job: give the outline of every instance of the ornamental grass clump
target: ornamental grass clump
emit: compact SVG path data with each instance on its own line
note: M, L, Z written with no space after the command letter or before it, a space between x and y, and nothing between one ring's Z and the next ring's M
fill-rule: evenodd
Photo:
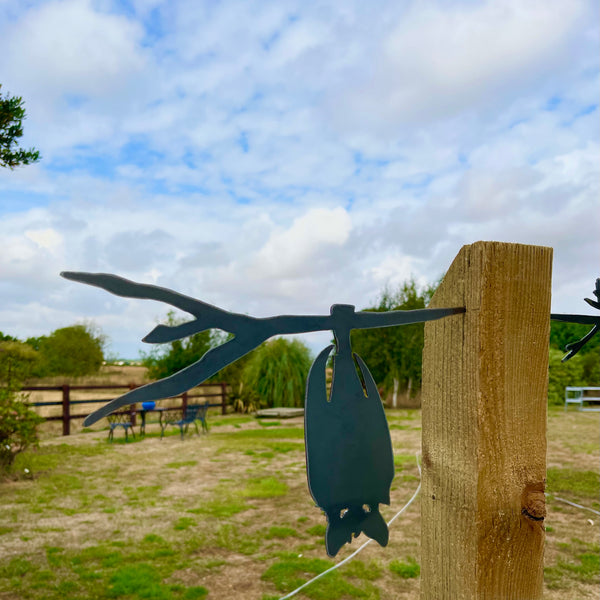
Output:
M303 407L306 382L312 361L309 349L300 340L289 340L282 338L278 338L265 343L252 353L241 374L241 383L239 396L241 408L252 412L251 408L284 407Z

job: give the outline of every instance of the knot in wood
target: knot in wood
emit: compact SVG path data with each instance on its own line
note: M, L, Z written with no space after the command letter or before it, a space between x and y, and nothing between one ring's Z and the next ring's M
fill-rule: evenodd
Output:
M544 483L536 483L534 484L528 484L524 489L521 500L522 508L521 512L526 517L534 521L543 521L546 516L546 509L544 489Z

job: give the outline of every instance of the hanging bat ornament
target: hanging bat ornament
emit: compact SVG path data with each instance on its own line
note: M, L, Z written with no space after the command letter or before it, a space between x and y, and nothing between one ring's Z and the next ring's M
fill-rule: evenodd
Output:
M318 355L309 372L305 405L305 440L308 481L311 496L327 516L326 550L333 557L342 546L363 532L383 546L388 542L388 528L379 511L379 503L390 504L390 488L394 475L393 453L388 425L375 383L365 363L351 351L350 334L352 329L386 327L432 320L463 312L465 308L445 308L381 312L356 312L351 305L332 305L330 315L303 316L289 315L260 318L225 311L209 304L161 287L137 283L109 274L63 272L64 278L99 287L119 296L162 301L190 313L195 319L176 326L159 325L143 339L150 343L166 343L215 327L233 334L233 338L206 353L195 363L168 377L135 389L111 401L87 417L83 426L88 426L123 406L177 396L198 385L272 336L324 330L332 330L336 344L326 348ZM328 397L326 385L326 364L334 348L331 392Z
M355 307L346 305L334 305L330 313L340 324L334 330L336 350L333 359L333 372L330 398L326 388L326 364L334 345L325 348L314 361L308 377L305 407L305 428L307 475L311 496L327 515L326 548L328 555L335 556L340 548L362 532L383 546L387 545L389 536L387 526L379 511L379 503L390 504L390 488L394 475L393 451L387 421L375 382L362 359L352 352L350 345L350 326Z

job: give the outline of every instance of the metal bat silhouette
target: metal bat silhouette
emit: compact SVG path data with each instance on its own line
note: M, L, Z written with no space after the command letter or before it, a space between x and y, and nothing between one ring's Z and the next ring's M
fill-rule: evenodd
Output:
M165 288L133 282L114 275L73 272L62 272L64 278L100 287L118 296L156 300L170 304L193 315L196 319L176 326L159 325L142 340L151 343L170 342L213 327L234 334L232 339L208 351L196 362L171 376L135 389L111 401L85 419L84 425L88 426L123 406L139 402L156 400L179 395L202 382L275 335L332 330L336 341L318 355L309 372L305 402L305 440L308 482L311 496L327 516L326 550L333 557L344 544L363 532L384 547L388 541L388 528L379 511L379 503L390 504L389 490L394 476L393 452L386 418L376 385L365 363L350 348L350 333L352 329L386 327L433 320L463 312L463 307L382 312L355 312L354 306L334 304L329 315L305 316L288 315L260 318L229 312ZM328 358L334 347L331 396L327 396L325 369Z
M554 320L582 324L593 325L592 329L583 337L579 340L575 342L567 344L565 348L567 354L563 357L562 362L568 360L577 354L582 347L592 339L600 330L600 315L594 316L590 315L556 314L552 313L550 319ZM600 277L595 281L595 289L593 292L597 299L596 301L586 298L583 299L591 306L600 310Z

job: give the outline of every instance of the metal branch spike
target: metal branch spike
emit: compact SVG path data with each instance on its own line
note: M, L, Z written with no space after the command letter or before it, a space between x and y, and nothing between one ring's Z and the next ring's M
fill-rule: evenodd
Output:
M330 315L283 315L266 318L258 318L230 312L166 288L134 282L111 274L64 271L60 274L63 278L98 287L122 297L154 300L170 304L193 315L195 319L176 326L157 325L142 341L149 343L164 343L185 337L210 328L216 328L234 334L233 339L216 348L209 350L196 362L171 376L135 389L113 400L87 417L83 424L88 426L125 405L137 402L157 400L177 395L199 384L229 364L240 358L272 336L326 330L351 329L393 326L433 320L463 312L463 307L398 311L384 313L355 312L353 305L340 310L341 305L333 305Z
M596 285L595 289L592 293L596 296L597 300L600 300L600 278L599 278L597 279L596 280ZM592 300L588 298L585 298L585 301L590 305L597 309L600 309L600 302Z
M172 327L158 325L143 339L148 343L158 343L172 341L209 328L217 328L233 334L233 338L204 354L199 360L171 376L135 389L105 405L85 419L84 426L89 425L124 405L175 396L195 386L274 335L331 330L336 338L331 398L327 399L324 370L333 345L321 352L311 367L307 385L305 408L306 457L310 493L327 516L326 548L329 555L334 556L345 543L363 532L382 545L386 545L389 537L387 526L379 511L379 504L390 504L390 488L394 475L393 453L388 425L376 385L363 360L352 353L350 333L353 329L388 327L433 320L466 312L463 307L393 311L381 313L356 311L352 305L332 305L329 315L283 315L267 318L256 318L230 312L165 288L133 282L110 274L62 272L64 278L101 288L122 297L156 300L170 304L188 312L195 317L192 321ZM356 370L359 366L362 380Z
M579 340L570 343L565 346L567 353L562 359L562 362L567 361L578 353L584 345L588 343L600 330L600 315L596 316L588 315L560 314L551 314L551 319L558 321L582 324L586 324L593 325L592 329L584 336ZM600 278L596 278L595 287L593 293L599 301L600 299ZM600 310L600 302L585 298L584 300L591 306Z

